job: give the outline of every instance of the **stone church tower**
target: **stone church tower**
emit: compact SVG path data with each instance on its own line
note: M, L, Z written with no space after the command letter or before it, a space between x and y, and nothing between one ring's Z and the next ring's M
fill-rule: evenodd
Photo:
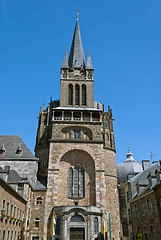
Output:
M61 69L61 86L60 101L51 101L45 111L43 107L40 111L38 131L37 132L37 140L35 149L36 155L39 159L38 179L47 187L44 214L44 232L42 233L43 239L51 239L50 232L51 219L53 212L57 217L56 239L71 240L81 239L79 240L101 239L104 229L109 240L110 238L110 233L109 212L111 215L111 239L118 240L120 235L120 228L119 209L117 185L117 178L115 158L115 147L113 127L112 111L109 106L107 113L102 104L94 102L93 89L94 82L93 77L94 68L93 68L89 49L87 60L85 60L79 25L78 18L77 19L74 34L69 56L68 58L66 48L63 63Z

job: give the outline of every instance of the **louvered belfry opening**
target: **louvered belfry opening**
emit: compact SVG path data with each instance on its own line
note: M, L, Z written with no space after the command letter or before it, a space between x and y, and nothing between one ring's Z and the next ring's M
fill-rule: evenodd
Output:
M80 88L78 84L76 84L75 89L75 105L80 105Z
M84 83L82 86L82 105L86 106L86 85Z
M69 105L73 105L73 85L71 84L69 84L69 90L68 103Z

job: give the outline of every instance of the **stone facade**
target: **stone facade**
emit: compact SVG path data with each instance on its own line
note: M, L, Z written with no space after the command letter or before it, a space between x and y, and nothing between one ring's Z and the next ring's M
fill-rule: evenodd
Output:
M93 90L93 68L89 51L88 53L87 63L85 63L84 54L81 41L78 21L77 19L69 60L67 58L67 51L65 52L63 64L61 70L61 85L60 102L51 101L45 111L44 107L40 109L39 122L35 151L36 157L39 157L38 179L46 184L46 195L44 204L44 218L38 237L45 240L51 238L50 233L51 220L53 213L56 214L58 220L56 234L56 239L64 239L62 240L74 239L78 232L82 237L79 239L101 239L106 231L105 238L110 237L110 225L111 229L112 239L119 240L121 235L120 229L119 206L117 184L117 175L115 157L115 145L113 127L112 111L109 106L108 112L104 112L104 106L99 103L94 103ZM37 234L34 229L31 236L37 236ZM35 217L35 212L32 217L32 224ZM112 216L109 220L109 212Z
M159 240L160 238L160 234L161 232L159 215L158 210L155 193L154 190L151 190L146 193L148 194L143 194L143 196L137 197L133 200L131 202L131 209L133 225L133 235L135 239L138 234L141 233L144 239Z

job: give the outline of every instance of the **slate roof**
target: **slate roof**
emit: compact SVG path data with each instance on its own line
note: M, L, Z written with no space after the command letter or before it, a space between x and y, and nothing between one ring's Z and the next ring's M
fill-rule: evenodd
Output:
M32 188L36 191L37 190L46 190L46 188L41 182L37 180L35 186Z
M70 68L83 68L85 69L86 62L85 61L84 53L81 37L79 25L78 18L76 24L73 38L70 52L69 59L68 63Z
M149 174L150 173L154 174L156 169L160 170L160 165L159 165L156 163L153 164L147 169L137 174L137 175L130 179L131 189L132 197L134 197L136 193L137 189L136 191L136 185L138 181L139 183L145 180L146 182L147 177Z
M4 154L0 154L0 160L3 159L28 159L37 160L37 159L32 153L23 141L20 136L16 135L3 135L1 136L0 137L0 149L1 149L3 145L5 149L5 153ZM15 152L17 152L18 149L20 151L19 154Z
M19 183L17 182L22 181L22 179L17 173L15 170L10 170L9 173L7 181L7 183L11 184L9 183Z

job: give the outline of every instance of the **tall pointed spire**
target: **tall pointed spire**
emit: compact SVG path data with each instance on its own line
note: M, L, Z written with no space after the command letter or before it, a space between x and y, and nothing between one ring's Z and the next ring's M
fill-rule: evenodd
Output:
M65 49L65 52L62 66L61 68L69 68L68 61L67 50L67 46Z
M94 70L91 59L89 48L88 49L88 53L87 60L86 69L89 69Z
M71 47L69 58L69 62L68 60L69 66L71 68L85 68L86 63L85 62L84 52L81 38L80 30L79 26L78 17L77 18L74 34Z

